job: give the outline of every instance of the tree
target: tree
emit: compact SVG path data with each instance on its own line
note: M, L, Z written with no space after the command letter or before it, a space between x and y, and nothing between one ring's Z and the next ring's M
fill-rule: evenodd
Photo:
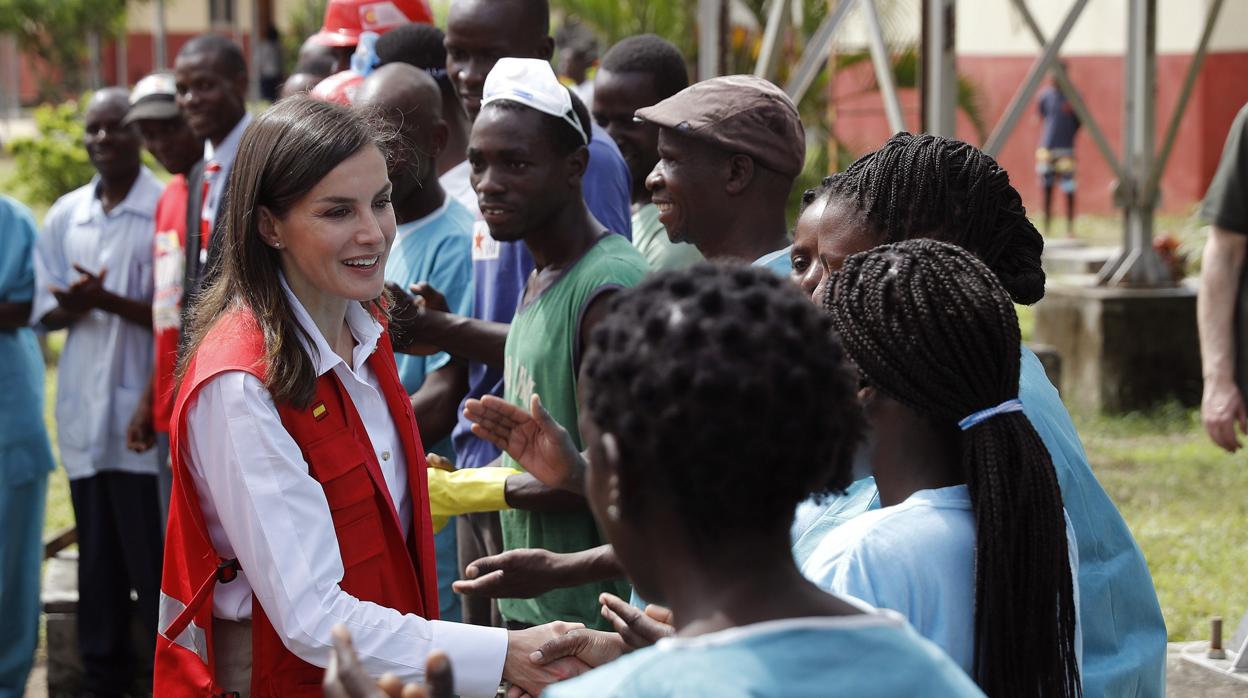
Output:
M45 85L72 94L79 94L84 87L83 70L88 51L87 37L94 31L102 40L119 37L125 30L127 0L0 0L0 33L9 33L16 37L20 49L25 53L43 58L58 74L55 80L45 81Z

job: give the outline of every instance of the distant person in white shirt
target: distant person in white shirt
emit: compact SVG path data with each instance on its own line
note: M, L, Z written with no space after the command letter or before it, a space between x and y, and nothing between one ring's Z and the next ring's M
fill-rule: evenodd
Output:
M848 595L900 613L923 635L944 649L990 696L1081 696L1076 550L1051 457L1018 401L1020 367L1019 328L1013 303L993 272L970 252L946 243L918 238L851 255L826 289L823 302L860 377L859 397L871 428L866 450L883 507L855 517L830 531L802 566L803 573L830 593Z
M340 623L351 629L362 665L372 677L391 672L406 682L421 680L430 651L443 650L456 666L456 694L493 697L502 677L535 694L555 679L577 672L580 662L539 668L528 659L535 648L568 626L559 623L515 632L439 621L424 451L384 324L383 273L397 229L381 135L346 107L291 96L260 116L240 140L234 195L226 206L221 271L205 288L189 327L190 343L173 419L174 498L167 535L162 612L156 659L155 694L186 693L192 686L265 695L317 696L333 642L330 628Z
M136 453L126 450L126 428L152 373L152 241L155 207L164 187L141 163L137 127L122 124L129 108L129 91L114 87L96 92L87 107L84 141L90 159L98 174L86 185L60 198L50 209L35 250L36 289L31 319L48 330L68 329L60 361L55 413L60 457L68 475L78 535L78 643L84 667L84 694L121 696L151 658L131 656L132 591L136 592L139 617L150 633L156 628L161 566L161 533L157 489L156 452Z

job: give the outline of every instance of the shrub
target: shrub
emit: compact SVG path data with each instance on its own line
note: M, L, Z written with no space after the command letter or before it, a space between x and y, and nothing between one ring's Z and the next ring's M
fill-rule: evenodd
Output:
M87 183L95 173L83 144L83 115L89 95L78 101L70 101L57 105L42 105L33 113L38 135L33 137L17 138L10 142L9 148L15 160L16 172L5 186L19 192L27 203L49 205L61 196Z

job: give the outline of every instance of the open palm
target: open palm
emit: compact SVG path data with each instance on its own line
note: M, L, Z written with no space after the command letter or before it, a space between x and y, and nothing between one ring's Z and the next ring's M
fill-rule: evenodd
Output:
M584 463L567 430L557 423L543 407L539 395L532 396L529 412L498 397L488 395L480 400L470 399L465 406L465 414L473 423L472 432L508 454L533 476L547 486L565 489L576 489Z

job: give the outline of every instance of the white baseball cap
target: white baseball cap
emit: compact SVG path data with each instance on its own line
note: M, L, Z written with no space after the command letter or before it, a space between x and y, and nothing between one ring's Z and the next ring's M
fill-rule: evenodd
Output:
M589 138L575 112L569 91L558 80L549 62L538 59L506 57L498 60L487 76L483 88L482 107L496 100L507 100L516 102L560 119L572 126L581 137L585 144L589 144Z
M137 83L130 95L130 108L122 124L129 124L139 120L165 120L174 118L181 115L176 103L176 83L172 74L158 72L146 76Z

